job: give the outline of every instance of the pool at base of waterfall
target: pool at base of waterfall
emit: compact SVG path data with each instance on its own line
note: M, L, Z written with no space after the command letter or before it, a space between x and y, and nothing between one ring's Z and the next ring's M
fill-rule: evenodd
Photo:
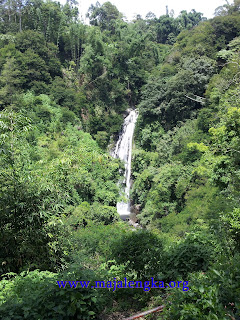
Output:
M117 205L117 212L118 212L120 216L130 216L130 203L128 202L129 203L122 202L118 202Z

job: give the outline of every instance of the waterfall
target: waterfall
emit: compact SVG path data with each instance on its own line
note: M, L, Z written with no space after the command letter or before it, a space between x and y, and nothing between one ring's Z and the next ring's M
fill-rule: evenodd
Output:
M130 190L131 165L132 147L132 142L135 125L138 115L136 110L129 110L129 115L125 118L122 131L117 142L114 152L112 154L113 157L118 158L124 161L125 167L124 177L125 193L125 197L127 198L127 202L122 201L117 203L117 210L122 219L130 218L130 198L129 200Z

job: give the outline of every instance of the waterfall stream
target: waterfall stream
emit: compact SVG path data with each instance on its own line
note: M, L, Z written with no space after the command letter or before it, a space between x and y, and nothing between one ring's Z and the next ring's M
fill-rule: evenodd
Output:
M128 116L125 118L122 131L117 142L115 149L112 154L113 157L123 160L125 165L124 180L123 182L125 186L125 195L127 202L122 201L117 203L117 210L119 214L122 219L130 219L130 199L129 197L131 184L130 186L131 168L132 144L133 135L136 121L138 115L136 110L130 110Z

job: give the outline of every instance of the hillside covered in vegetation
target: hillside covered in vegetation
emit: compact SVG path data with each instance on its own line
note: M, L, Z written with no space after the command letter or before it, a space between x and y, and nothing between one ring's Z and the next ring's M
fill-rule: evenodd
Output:
M127 22L115 6L109 2L92 5L88 12L90 25L81 23L76 3L69 1L64 5L50 0L14 1L2 0L0 4L0 319L57 320L77 319L86 320L100 320L121 319L125 316L163 304L163 312L148 316L151 320L223 320L240 319L240 0L216 9L215 18L208 20L194 10L190 12L182 11L178 17L168 14L157 17L151 12L144 18L138 15L133 21ZM116 207L120 192L119 182L123 166L120 160L112 158L109 151L116 141L128 107L137 109L139 113L135 131L132 165L132 180L131 201L142 229L134 229L119 218ZM71 284L61 289L56 281L124 281L125 278L131 281L157 281L187 283L189 289L177 288L111 288L75 287Z

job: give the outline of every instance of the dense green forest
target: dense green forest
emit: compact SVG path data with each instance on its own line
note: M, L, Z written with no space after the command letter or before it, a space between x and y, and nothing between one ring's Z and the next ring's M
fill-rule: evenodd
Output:
M115 6L109 2L92 5L88 10L89 26L80 21L76 1L68 1L65 5L49 0L0 0L0 319L13 320L121 319L142 310L164 305L164 312L151 315L146 319L220 320L240 319L240 0L217 8L213 19L207 20L200 12L183 10L177 18L170 13L157 17L151 11L144 17L137 15L133 21L127 22ZM135 229L119 218L116 207L120 192L118 182L124 166L121 160L110 157L110 148L115 144L128 107L137 109L139 113L134 136L131 201L141 228ZM121 281L125 278L129 280L189 281L189 291L170 288L149 290L122 288L115 291L108 289L59 287L56 281L85 280Z

